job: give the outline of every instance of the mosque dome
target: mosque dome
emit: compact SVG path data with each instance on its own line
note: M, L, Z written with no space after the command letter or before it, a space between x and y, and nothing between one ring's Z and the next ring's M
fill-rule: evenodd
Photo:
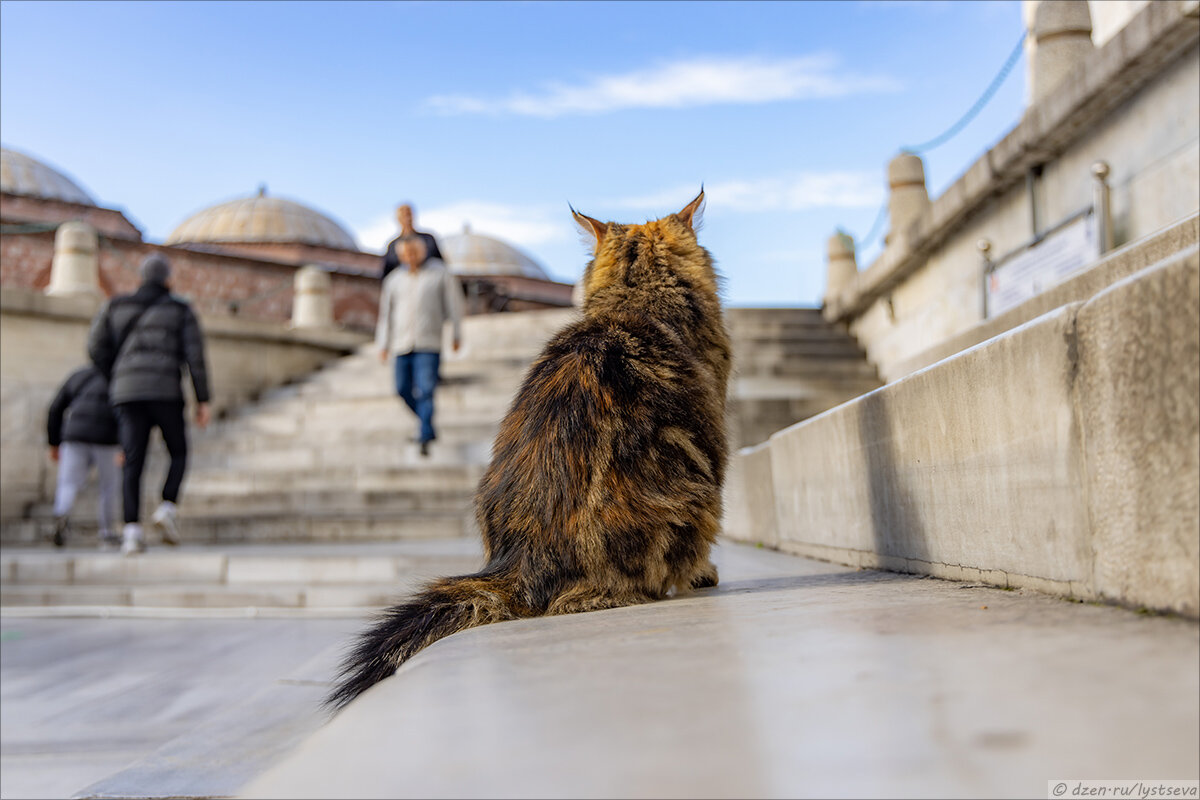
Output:
M357 251L358 247L352 235L343 227L328 216L297 202L266 194L264 186L254 195L218 204L192 215L172 231L164 242L169 245L201 243L299 243L337 249Z
M515 275L545 280L551 280L545 270L533 259L513 246L494 238L472 232L466 224L461 233L439 238L439 246L447 263L454 273L462 275Z
M16 195L24 195L85 205L96 206L94 199L71 179L62 173L27 155L7 148L0 148L0 191Z

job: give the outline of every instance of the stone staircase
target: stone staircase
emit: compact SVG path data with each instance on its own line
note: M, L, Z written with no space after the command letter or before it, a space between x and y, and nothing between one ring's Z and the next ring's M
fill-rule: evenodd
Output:
M731 389L731 439L735 449L763 442L775 432L881 386L879 376L857 343L844 327L826 322L817 308L733 308L725 313L735 352L734 374Z
M255 403L235 410L203 431L192 430L188 472L180 505L185 541L192 544L248 544L458 538L473 531L469 500L489 458L492 439L524 372L550 332L565 323L573 312L533 312L507 320L468 319L463 353L444 356L435 417L439 437L425 458L411 440L416 432L415 418L394 393L390 366L380 363L372 344L331 363L301 381L268 391ZM4 544L34 544L44 539L53 518L49 502L34 506L24 524L4 526ZM95 542L95 486L89 484L72 514L73 542L89 546ZM153 509L166 462L161 446L152 446L143 484L143 518Z
M578 313L566 310L468 318L461 353L446 348L436 403L438 438L427 458L412 444L416 420L393 392L390 366L381 364L371 344L333 362L298 382L274 389L193 435L181 509L184 545L177 549L159 547L151 534L151 552L136 560L96 551L95 490L91 485L76 505L70 547L52 553L43 540L53 521L50 504L37 505L24 523L4 528L3 605L127 608L261 609L274 614L300 609L313 611L381 605L422 577L475 570L481 557L472 511L472 494L490 458L491 442L528 366L548 337ZM760 441L774 431L880 385L875 373L848 334L823 322L817 309L732 309L727 316L735 345L735 374L731 387L732 444ZM166 464L163 448L154 445L144 480L144 519L149 517ZM37 551L10 547L40 543Z

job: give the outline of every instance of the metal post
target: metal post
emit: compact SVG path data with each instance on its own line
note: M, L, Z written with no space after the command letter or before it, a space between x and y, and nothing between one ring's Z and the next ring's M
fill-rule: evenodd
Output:
M989 313L988 301L989 291L988 285L993 267L990 255L992 245L989 239L985 238L980 238L977 243L977 248L981 254L982 276L981 286L982 288L982 300L981 304L982 312L982 319L988 319Z
M1026 190L1029 207L1031 231L1031 239L1036 243L1041 237L1040 226L1041 222L1037 198L1038 180L1042 173L1042 165L1029 168L1026 174Z
M1104 161L1100 160L1092 164L1091 171L1094 178L1093 189L1093 210L1095 218L1099 255L1103 255L1114 248L1114 239L1111 214L1110 189L1106 181L1110 171L1110 166Z

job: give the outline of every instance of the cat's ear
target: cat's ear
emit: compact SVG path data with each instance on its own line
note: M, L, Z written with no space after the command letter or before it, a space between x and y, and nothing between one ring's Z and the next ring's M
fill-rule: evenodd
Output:
M569 206L576 222L584 233L592 236L595 240L593 246L593 250L602 241L607 231L608 225L578 212L573 207Z
M677 215L683 223L689 227L693 231L697 230L700 224L704 208L705 194L702 186L700 192L696 198L692 201L681 211Z

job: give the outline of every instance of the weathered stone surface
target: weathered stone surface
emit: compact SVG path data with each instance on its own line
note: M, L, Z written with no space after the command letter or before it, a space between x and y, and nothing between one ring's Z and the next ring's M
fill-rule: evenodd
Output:
M1116 285L1084 304L1078 315L1079 407L1084 427L1089 480L1088 493L1095 557L1094 583L1099 594L1117 600L1173 610L1195 616L1200 614L1200 323L1200 257L1194 248L1169 262Z
M906 796L971 797L1041 795L1049 775L1169 775L1194 778L1200 737L1200 692L1195 673L1200 653L1195 624L1176 619L1150 618L1113 608L1064 603L1041 596L839 567L730 544L718 550L722 585L684 598L630 608L485 626L438 642L358 699L270 770L240 790L241 797L709 797Z
M887 377L892 380L907 375L1027 322L1064 304L1085 301L1109 286L1175 254L1195 248L1200 240L1200 214L1193 214L1187 218L1139 241L1131 243L1107 255L1093 266L1010 310L981 322L977 325L893 366Z
M733 460L727 480L727 496L723 526L724 535L735 540L754 542L773 547L778 546L773 478L771 471L771 455L768 444L764 443L744 449Z
M1198 255L1195 247L1144 270L1084 303L1069 304L1011 331L773 436L769 442L779 548L844 563L1031 588L1080 599L1100 599L1200 615L1200 513L1198 506L1200 443L1200 345ZM730 493L750 497L750 459L761 455L740 455L731 476L744 485ZM754 538L765 542L771 535L767 527Z
M989 348L970 351L773 436L770 449L780 538L906 558L1040 575L1060 580L1080 580L1087 574L1087 525L1077 427L1068 394L1070 366L1064 341L1072 332L1074 308L1067 308L992 343Z

